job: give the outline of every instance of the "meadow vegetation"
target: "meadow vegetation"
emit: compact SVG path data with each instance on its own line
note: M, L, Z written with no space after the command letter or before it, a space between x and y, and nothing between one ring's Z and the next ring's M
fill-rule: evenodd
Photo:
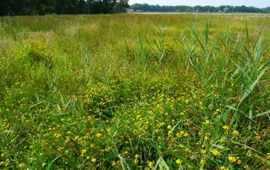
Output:
M174 15L150 14L146 15L137 14L119 15L40 16L18 17L0 17L0 169L156 169L218 169L222 170L243 169L270 169L270 94L269 51L270 21L268 15L240 14L184 14Z

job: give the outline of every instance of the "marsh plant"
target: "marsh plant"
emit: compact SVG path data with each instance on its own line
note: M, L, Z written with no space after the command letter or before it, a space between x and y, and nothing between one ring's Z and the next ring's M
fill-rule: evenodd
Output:
M148 15L132 14L128 15L94 15L60 16L0 17L0 169L149 169L218 169L222 170L239 169L270 169L270 164L270 122L269 49L269 17L262 15L231 14L209 15L182 14L178 15Z

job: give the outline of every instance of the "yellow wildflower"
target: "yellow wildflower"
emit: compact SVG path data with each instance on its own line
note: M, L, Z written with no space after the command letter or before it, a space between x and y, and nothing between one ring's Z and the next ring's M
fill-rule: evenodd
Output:
M223 128L225 130L229 130L231 128L227 125L224 125Z
M153 166L154 168L154 162L152 161L148 161L148 167L152 168Z
M239 136L239 133L236 129L235 131L234 129L233 134L235 137Z
M205 141L209 140L209 136L205 136L204 139Z
M83 155L88 151L86 149L82 149L81 151L81 155Z
M95 135L97 139L98 138L99 138L103 135L100 133L98 133Z
M92 158L91 161L93 163L97 162L96 161L96 158Z
M18 163L18 168L22 168L21 169L25 168L25 164L24 163L20 163L19 165Z
M138 164L139 160L138 162L138 159L135 159L134 162L134 164Z
M220 170L229 170L229 169L223 166L222 167L221 165Z
M204 159L201 159L200 162L201 165L205 165L205 163L206 163Z
M58 133L55 133L54 136L56 138L60 138L62 135Z
M261 138L262 138L260 134L256 133L255 140L261 140Z
M220 154L220 152L216 149L215 149L211 151L214 156L219 156Z
M237 162L237 158L234 156L228 156L228 160L232 163L236 163Z
M183 162L179 159L177 159L176 162L177 164L181 164Z
M210 121L208 120L206 120L202 123L205 125L209 125L210 123Z
M76 136L72 139L75 141L77 141L79 138L79 136Z
M181 148L184 148L184 145L183 144L179 144L180 149Z
M176 136L179 137L187 137L189 134L188 133L184 131L181 131L177 133Z

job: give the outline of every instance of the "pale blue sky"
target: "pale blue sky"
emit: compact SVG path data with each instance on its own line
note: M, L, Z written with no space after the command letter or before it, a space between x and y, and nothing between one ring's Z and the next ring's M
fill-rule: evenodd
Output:
M139 3L143 3L164 5L187 5L191 6L200 5L204 6L205 5L217 6L224 5L229 5L238 6L243 5L247 6L264 7L270 7L270 0L129 0L130 4Z

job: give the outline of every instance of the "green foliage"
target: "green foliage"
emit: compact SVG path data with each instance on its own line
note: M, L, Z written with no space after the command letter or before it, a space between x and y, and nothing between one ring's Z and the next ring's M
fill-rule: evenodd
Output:
M216 13L269 13L270 11L269 7L265 8L258 8L250 6L223 6L225 5L217 7L213 6L198 6L200 5L194 6L184 6L186 5L178 6L166 6L154 5L150 5L145 3L143 4L135 4L131 5L131 7L134 11L149 12L197 12Z
M177 15L148 15L101 15L10 17L0 17L0 169L156 169L269 169L270 156L269 127L270 92L269 79L269 24L265 15L191 15L187 14Z
M9 15L34 15L57 14L72 14L95 13L124 13L128 5L128 0L120 0L119 2L115 0L86 0L88 1L82 0L1 0L0 5L0 16Z

